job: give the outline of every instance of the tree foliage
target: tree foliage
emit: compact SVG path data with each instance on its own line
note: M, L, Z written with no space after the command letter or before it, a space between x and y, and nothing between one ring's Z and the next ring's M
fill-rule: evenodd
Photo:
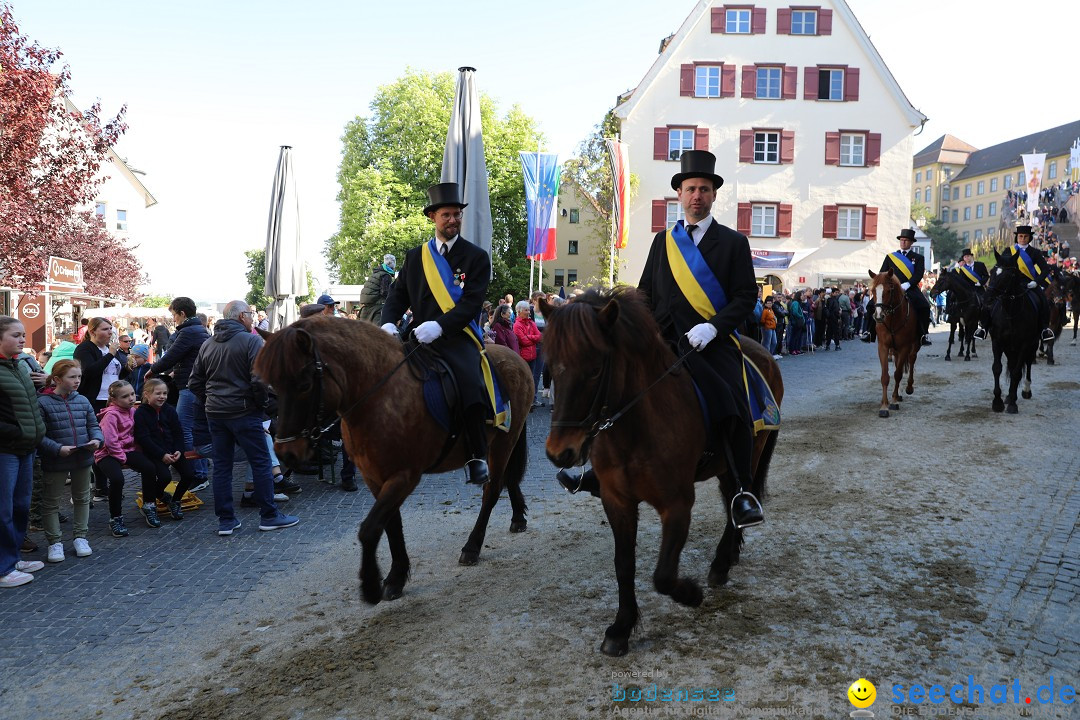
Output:
M343 283L360 284L387 252L402 260L405 252L431 236L434 228L421 211L427 203L426 188L439 181L456 80L454 73L435 74L410 69L394 83L380 87L370 106L370 115L348 122L343 137L343 156L338 176L341 211L339 231L327 240L324 252L334 276ZM528 288L528 261L525 257L526 233L525 197L518 150L535 151L541 139L533 120L516 105L500 116L494 99L481 93L480 103L493 225L492 254L494 277L489 294L493 296L510 292L520 296Z
M139 298L139 304L141 307L154 308L167 308L171 303L174 298L170 295L144 295Z
M939 218L931 217L927 222L923 230L931 238L931 246L937 260L943 264L959 259L960 253L964 247L962 238L952 229L946 226Z
M264 310L272 304L273 298L265 295L263 291L265 286L266 273L265 266L265 249L255 249L244 251L247 258L247 269L245 277L250 289L244 299L248 304ZM315 284L314 277L310 269L305 267L307 283L309 290L307 295L296 297L298 307L313 301Z
M89 211L103 178L99 171L111 148L126 129L123 119L125 107L111 120L103 120L98 103L81 114L70 110L66 101L70 72L67 66L55 67L61 56L60 50L44 48L20 33L7 2L0 5L0 190L0 283L22 290L31 290L45 279L50 254L82 261L88 292L132 299L143 276L138 262L130 248L104 231Z

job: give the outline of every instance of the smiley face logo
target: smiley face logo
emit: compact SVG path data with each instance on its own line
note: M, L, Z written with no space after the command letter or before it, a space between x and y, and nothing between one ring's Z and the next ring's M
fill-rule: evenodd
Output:
M864 709L870 707L876 701L876 688L872 683L864 678L860 678L851 685L848 690L848 697L853 706L860 709Z

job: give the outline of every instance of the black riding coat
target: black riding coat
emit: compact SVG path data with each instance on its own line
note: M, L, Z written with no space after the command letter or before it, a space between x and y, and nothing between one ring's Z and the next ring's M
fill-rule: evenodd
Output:
M930 310L929 302L920 290L919 285L925 273L925 260L923 255L912 250L908 250L905 254L913 263L912 277L909 281L900 273L892 260L887 255L884 259L879 272L891 270L901 282L910 282L909 288L905 291L909 301L921 313L928 317Z
M1039 288L1044 289L1049 285L1050 277L1050 270L1042 251L1029 244L1025 249L1032 261L1041 271L1036 280ZM1015 245L1010 248L1010 255L1018 256ZM1019 264L1019 259L1017 256L1017 261Z
M449 251L446 258L454 275L465 277L462 296L452 309L444 313L427 283L421 253L426 251L422 245L408 251L398 276L392 285L381 316L388 321L399 319L411 307L413 315L405 332L411 331L425 321L437 321L444 333L431 344L432 349L440 353L457 377L463 408L480 403L488 403L481 373L479 349L467 333L466 326L480 314L490 281L491 267L490 258L484 250L459 236Z

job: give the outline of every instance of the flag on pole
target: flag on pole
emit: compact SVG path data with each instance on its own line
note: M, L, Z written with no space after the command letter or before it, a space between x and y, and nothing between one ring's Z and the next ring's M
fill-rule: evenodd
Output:
M1039 195L1042 183L1046 154L1042 153L1021 154L1025 172L1025 188L1027 192L1026 209L1029 215L1039 209Z
M556 207L561 175L557 154L520 152L526 196L527 222L527 238L526 257L535 260L546 260L555 259Z
M626 248L629 237L629 200L630 178L628 145L618 140L605 140L607 146L612 174L613 182L614 247L618 249Z

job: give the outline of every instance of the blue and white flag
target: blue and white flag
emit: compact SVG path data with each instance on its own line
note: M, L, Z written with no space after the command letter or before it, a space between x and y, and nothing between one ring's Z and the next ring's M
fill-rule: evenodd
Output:
M561 176L561 168L558 164L558 155L553 153L520 152L526 196L528 233L526 256L538 260L553 259L555 248L555 224L557 201Z

